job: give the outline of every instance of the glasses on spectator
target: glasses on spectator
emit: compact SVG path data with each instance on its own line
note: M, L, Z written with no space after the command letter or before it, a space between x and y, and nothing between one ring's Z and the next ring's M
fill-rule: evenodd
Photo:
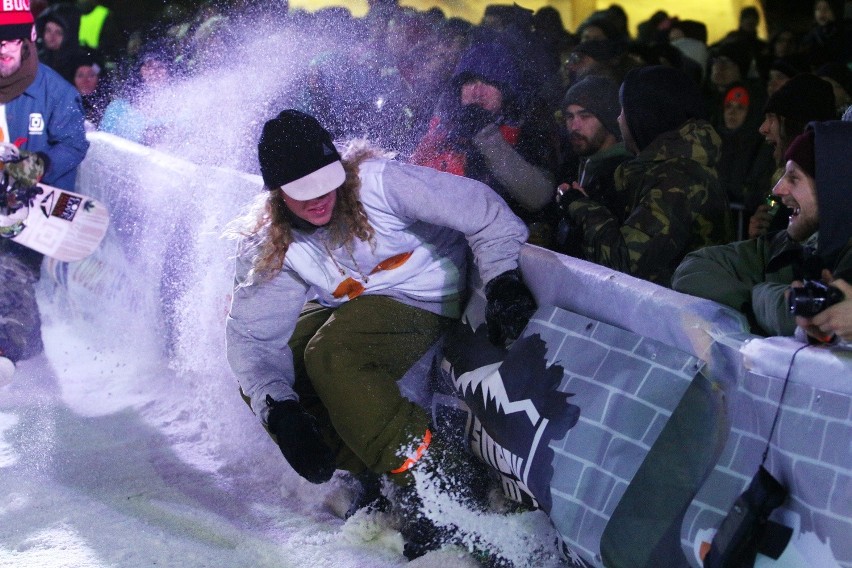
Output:
M20 47L22 44L23 40L19 38L20 39L4 40L0 41L0 48L7 47L5 46L14 47Z

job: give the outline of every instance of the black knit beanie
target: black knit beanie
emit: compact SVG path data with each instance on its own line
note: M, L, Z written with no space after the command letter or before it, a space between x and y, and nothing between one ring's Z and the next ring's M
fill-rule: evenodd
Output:
M811 121L822 121L834 119L836 111L833 88L828 82L810 73L800 73L789 80L769 98L765 106L764 114L772 113L795 121L804 125Z
M258 145L258 155L262 177L267 189L280 189L293 199L304 201L312 199L328 193L338 188L345 180L345 172L329 132L324 129L315 118L295 109L288 109L265 123Z
M583 78L568 89L562 101L562 109L566 109L570 105L577 105L592 113L601 123L607 131L613 134L620 140L621 136L620 130L617 120L620 110L618 94L618 87L615 82L604 76L590 75Z
M620 101L630 132L640 152L649 145L656 137L665 132L676 129L689 119L706 119L705 106L698 85L681 70L661 65L635 68L627 73L620 89Z

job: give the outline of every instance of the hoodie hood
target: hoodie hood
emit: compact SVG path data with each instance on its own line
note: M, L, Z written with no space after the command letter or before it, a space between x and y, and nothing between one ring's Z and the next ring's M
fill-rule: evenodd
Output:
M63 28L63 39L60 49L67 49L78 46L79 42L79 16L75 19L73 11L74 8L66 4L55 4L41 12L36 21L36 30L38 38L43 38L45 27L48 22L52 22Z
M457 92L466 81L473 77L477 77L500 88L504 98L510 100L514 99L520 94L522 86L522 75L517 61L508 47L497 42L471 46L460 58L453 74L452 85Z
M852 160L849 160L849 153L852 148L852 123L841 121L811 122L814 131L815 179L819 217L819 234L817 252L821 259L823 266L830 268L835 266L842 251L847 248L852 238L852 194L849 190L848 180L852 178ZM852 274L846 274L843 278L848 279Z
M627 73L620 89L620 102L627 122L627 126L640 152L655 140L662 133L677 129L689 119L706 119L706 110L698 85L683 72L675 68L664 66L648 66L633 69Z

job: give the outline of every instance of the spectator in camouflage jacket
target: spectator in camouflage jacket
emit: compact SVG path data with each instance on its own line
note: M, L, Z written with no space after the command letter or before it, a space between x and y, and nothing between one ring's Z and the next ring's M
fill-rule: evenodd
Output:
M710 124L704 120L703 102L697 85L680 70L662 66L653 66L631 70L627 75L620 89L621 115L617 118L626 146L636 157L615 169L615 190L623 196L619 201L626 204L622 210L612 210L588 197L581 188L564 192L560 202L576 229L582 232L584 255L589 260L668 287L674 269L688 252L710 245L727 243L731 240L732 230L727 198L719 182L714 168L719 156L721 140Z

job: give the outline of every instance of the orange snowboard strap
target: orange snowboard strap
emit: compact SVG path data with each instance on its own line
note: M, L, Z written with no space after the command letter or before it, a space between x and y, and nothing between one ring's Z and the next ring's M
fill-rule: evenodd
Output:
M402 473L410 469L423 455L431 443L431 431L427 428L422 442L416 450L413 456L406 459L400 467L390 471L391 474L395 474Z

